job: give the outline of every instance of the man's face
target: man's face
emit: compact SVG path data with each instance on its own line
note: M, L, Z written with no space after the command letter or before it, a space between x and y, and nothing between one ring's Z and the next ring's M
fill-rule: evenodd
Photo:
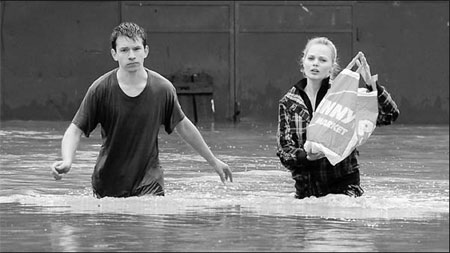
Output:
M148 46L144 46L141 38L137 38L136 40L131 39L125 36L119 36L116 41L116 50L111 49L111 53L114 60L118 62L120 68L126 71L130 72L134 72L144 67L143 63L148 54L149 50L148 51Z

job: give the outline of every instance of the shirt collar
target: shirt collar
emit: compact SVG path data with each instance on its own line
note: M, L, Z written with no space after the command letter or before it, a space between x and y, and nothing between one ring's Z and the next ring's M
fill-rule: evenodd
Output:
M311 116L313 114L311 103L304 90L307 84L307 79L303 78L294 85L297 89L298 90L300 95L304 101L307 107L310 114ZM316 107L318 106L321 101L324 97L330 87L330 79L329 77L322 80L321 86L318 92L316 99Z
M326 91L330 88L330 77L323 79L321 85L319 92L319 93L323 92L324 89L326 93ZM297 89L304 91L305 86L306 88L307 83L307 79L305 78L303 78L294 85Z

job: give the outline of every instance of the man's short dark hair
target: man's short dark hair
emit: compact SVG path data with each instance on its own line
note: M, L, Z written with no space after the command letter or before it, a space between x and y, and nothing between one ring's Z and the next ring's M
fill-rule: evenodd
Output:
M112 49L116 50L116 41L119 36L125 36L131 39L136 40L137 38L141 38L143 43L144 47L147 46L147 38L145 30L143 28L136 24L131 22L124 22L114 28L110 38L111 44Z

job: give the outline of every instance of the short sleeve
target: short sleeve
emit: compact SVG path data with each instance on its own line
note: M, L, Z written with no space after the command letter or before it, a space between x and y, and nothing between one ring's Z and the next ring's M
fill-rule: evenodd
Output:
M166 100L164 120L163 125L164 123L165 131L169 134L171 134L176 126L180 121L184 119L185 115L181 107L177 96L175 87L172 86L168 93L167 94L167 98Z
M83 132L86 137L89 137L90 133L95 129L98 123L97 115L98 107L97 109L98 104L96 101L96 96L94 87L91 86L88 90L81 104L72 121L72 123L79 127Z

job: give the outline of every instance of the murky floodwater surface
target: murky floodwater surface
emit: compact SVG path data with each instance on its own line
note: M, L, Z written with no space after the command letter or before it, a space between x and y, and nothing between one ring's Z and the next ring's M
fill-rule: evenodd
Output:
M337 195L299 200L294 198L294 182L276 157L276 124L243 122L236 124L199 124L202 135L215 154L232 167L234 182L223 185L217 175L197 153L175 134L168 135L162 130L159 137L160 157L165 173L165 197L146 196L142 197L97 199L92 196L90 178L101 143L100 131L96 130L90 138L82 138L73 168L61 181L55 181L50 172L50 165L60 158L60 141L69 122L1 121L0 174L0 251L396 251L449 251L449 126L416 126L394 125L377 128L367 143L360 148L361 182L366 194L359 198Z

